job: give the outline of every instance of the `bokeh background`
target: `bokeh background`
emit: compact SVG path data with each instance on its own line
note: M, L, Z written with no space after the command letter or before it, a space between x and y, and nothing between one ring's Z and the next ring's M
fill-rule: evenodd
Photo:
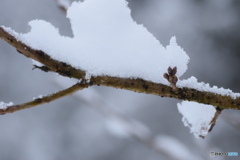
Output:
M167 136L180 143L195 157L190 159L222 159L239 159L239 157L210 157L210 151L223 152L240 152L240 112L235 110L227 110L223 112L212 132L204 139L196 139L182 123L180 114L177 109L178 100L143 94L105 87L94 87L94 91L100 95L100 101L92 94L86 99L76 98L77 95L69 96L48 104L10 114L0 115L0 160L124 160L172 160L171 156L160 154L134 138L111 133L106 126L107 119L97 108L106 105L113 108L124 115L141 122L149 128L153 136ZM190 55L189 69L182 78L187 78L193 75L197 77L199 81L203 81L220 87L229 88L236 92L240 92L239 76L240 44L240 1L236 0L185 0L181 1L173 0L128 0L132 16L136 22L145 26L164 46L168 44L171 37L176 36L179 44ZM46 95L64 88L56 80L62 78L54 73L44 73L36 69L32 70L33 66L31 60L17 53L15 49L1 40L0 45L0 100L6 102L23 103L41 95ZM19 32L28 32L30 28L27 24L31 19L43 19L50 22L59 29L62 35L72 36L69 22L64 13L59 8L55 0L0 0L0 25L8 26ZM168 153L176 154L178 147L174 147Z

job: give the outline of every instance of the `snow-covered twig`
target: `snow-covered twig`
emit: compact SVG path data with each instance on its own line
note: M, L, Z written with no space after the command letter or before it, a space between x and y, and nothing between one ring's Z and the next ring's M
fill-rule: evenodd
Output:
M105 75L101 76L92 76L89 80L92 85L98 85L111 87L116 88L124 89L136 92L156 95L164 97L169 97L178 99L183 100L194 101L200 103L206 104L210 104L214 106L218 106L221 109L233 109L240 110L240 98L234 98L228 95L223 95L219 93L204 91L192 88L191 87L187 88L178 88L178 92L175 92L172 87L166 85L145 80L139 78L135 79L129 78L114 77ZM1 38L14 47L18 50L18 52L24 55L29 58L33 59L41 63L53 71L63 76L73 78L80 79L84 79L86 74L83 70L77 69L63 62L58 62L60 61L55 60L41 50L35 50L20 41L14 37L14 33L10 33L6 31L3 27L0 27L0 38Z
M63 76L69 77L73 77L79 79L80 79L84 78L86 73L84 71L78 70L67 64L63 62L60 62L51 58L51 57L42 51L33 49L20 41L14 36L14 33L10 33L6 31L3 27L0 27L0 38L4 40L11 45L16 48L17 51L27 57L39 62L48 68L48 71L52 71L57 73Z
M193 133L196 138L202 137L200 138L205 138L210 131L211 133L211 131L215 125L218 118L221 113L221 109L217 107L215 108L214 106L210 105L206 105L193 102L183 101L184 102L180 103L177 104L179 112L183 115L183 116L182 120L185 126L190 128L190 132Z
M89 84L84 81L82 81L66 89L49 95L41 97L42 98L37 98L32 101L21 104L16 105L12 105L5 107L7 108L1 109L0 110L0 114L11 113L21 110L29 108L46 103L48 103L50 102L58 99L71 94L82 89L86 88L91 84Z

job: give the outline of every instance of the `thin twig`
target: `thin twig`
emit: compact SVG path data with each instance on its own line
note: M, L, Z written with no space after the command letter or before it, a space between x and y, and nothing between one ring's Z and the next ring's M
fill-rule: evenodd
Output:
M211 132L216 123L216 122L222 111L223 110L218 107L216 107L216 111L214 116L210 123L210 125L211 125L209 130L207 131L210 132Z
M48 95L41 98L34 99L33 101L32 101L17 105L8 106L8 108L4 109L0 109L0 114L11 113L21 110L29 108L53 101L63 97L71 94L78 91L88 87L91 84L89 84L84 81L82 81L64 90Z

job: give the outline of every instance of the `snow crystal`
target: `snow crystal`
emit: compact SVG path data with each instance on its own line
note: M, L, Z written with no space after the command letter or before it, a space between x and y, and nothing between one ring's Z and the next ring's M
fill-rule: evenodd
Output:
M1 101L0 104L0 109L3 109L4 110L8 108L8 107L13 105L13 102L6 103Z
M198 137L201 136L205 137L208 133L209 130L211 126L211 124L210 124L215 114L216 110L212 105L207 105L194 102L182 101L184 102L180 103L177 104L179 112L183 115L183 116L182 120L185 126L190 128L190 132L193 133L196 138L200 138Z
M219 94L225 96L229 96L233 98L234 99L238 98L239 96L240 98L240 93L235 93L231 90L229 89L219 88L216 86L211 87L208 83L200 82L198 82L196 78L192 76L188 79L179 81L177 84L177 86L181 88L184 87L196 89L200 91L212 92L213 93Z
M86 0L83 2L73 2L67 12L67 16L70 20L73 34L73 38L60 35L58 29L48 22L41 20L36 20L30 21L31 31L25 34L18 34L14 31L7 29L17 38L33 48L41 50L48 54L54 59L65 62L78 69L81 69L94 76L101 75L106 75L125 78L140 78L154 82L168 84L167 80L162 76L167 70L167 68L177 66L178 70L177 75L179 78L186 71L189 58L185 52L176 42L176 37L172 37L168 46L163 47L157 39L142 25L135 22L131 17L130 9L127 6L127 2L124 0Z

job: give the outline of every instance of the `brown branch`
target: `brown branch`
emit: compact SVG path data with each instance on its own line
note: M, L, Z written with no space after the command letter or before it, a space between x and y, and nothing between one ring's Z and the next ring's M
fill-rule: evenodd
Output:
M218 107L216 107L216 111L214 116L210 123L210 125L211 125L209 130L207 131L210 132L211 132L216 123L216 122L222 111L223 110Z
M210 128L209 126L208 133L210 133L216 124L217 120L220 115L222 111L223 110L218 107L216 107L216 111L212 119L209 124ZM200 138L205 138L205 136L203 135L199 135Z
M27 57L35 60L41 63L52 70L53 71L58 73L63 76L72 77L71 75L74 75L74 78L80 79L84 77L85 76L85 72L81 70L78 70L63 62L60 62L51 58L51 57L40 50L35 50L18 40L13 36L11 34L4 30L4 28L0 27L0 38L1 38L11 45L16 48L17 51Z
M128 90L136 92L157 95L163 97L167 97L174 98L182 100L194 101L199 103L210 104L218 107L221 109L235 109L240 110L240 98L234 99L229 96L225 96L209 92L201 91L195 89L189 88L178 88L177 92L171 87L166 85L155 83L141 79L121 78L117 77L105 76L90 77L90 83L93 85L99 85L111 87ZM73 68L72 66L62 62L53 59L44 52L39 50L35 50L23 43L19 41L13 36L9 33L5 31L1 26L0 29L0 37L8 43L17 49L20 53L41 63L53 71L58 73L63 76L76 78L77 79L84 79L86 73L82 70Z
M41 98L34 99L34 100L29 102L17 105L8 106L8 108L4 109L0 109L0 114L12 113L17 111L29 108L34 107L38 105L45 104L63 97L71 94L78 91L88 87L91 84L89 84L84 81L82 81L64 90L48 95Z

